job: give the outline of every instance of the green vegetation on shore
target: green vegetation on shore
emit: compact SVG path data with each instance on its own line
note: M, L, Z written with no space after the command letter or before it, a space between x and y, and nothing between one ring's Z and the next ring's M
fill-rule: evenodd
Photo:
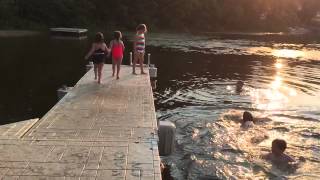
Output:
M90 27L90 28L111 30L115 28L125 30L134 29L136 25L143 22L149 25L153 30L176 31L264 31L282 31L287 29L288 27L308 25L320 9L320 0L0 0L0 29L43 29L60 26L67 27Z

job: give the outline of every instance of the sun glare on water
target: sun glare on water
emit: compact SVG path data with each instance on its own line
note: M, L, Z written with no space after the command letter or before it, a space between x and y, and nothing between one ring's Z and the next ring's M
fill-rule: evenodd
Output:
M280 69L284 66L280 63L282 62L277 62L275 65L275 67L278 69Z
M277 57L284 58L298 58L303 56L304 54L304 52L299 50L283 49L279 49L281 50L273 50L272 54Z
M250 93L254 103L254 105L257 109L272 110L279 110L286 107L284 106L289 103L290 99L297 95L297 94L296 90L287 86L284 82L283 77L279 74L281 74L281 70L283 66L281 59L278 59L274 65L276 69L276 74L273 80L266 89L255 89L250 92L252 93Z

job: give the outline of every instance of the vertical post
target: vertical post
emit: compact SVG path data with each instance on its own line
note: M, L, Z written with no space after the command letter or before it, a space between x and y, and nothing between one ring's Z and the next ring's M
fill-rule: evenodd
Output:
M150 61L151 55L152 54L148 53L148 67L150 67Z
M61 100L71 89L71 87L66 87L68 86L64 85L62 87L57 90L58 101L59 100Z
M132 65L132 60L133 56L132 58L132 52L130 52L130 65Z
M160 156L166 156L172 154L174 151L175 146L176 128L175 124L169 121L160 121L159 124L158 137L159 135L159 152Z
M93 69L93 65L94 66L92 61L91 61L86 65L86 69L87 73L92 67Z

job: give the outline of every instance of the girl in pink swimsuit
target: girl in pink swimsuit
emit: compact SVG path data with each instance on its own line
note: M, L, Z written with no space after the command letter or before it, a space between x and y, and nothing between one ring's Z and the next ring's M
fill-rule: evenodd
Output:
M122 62L124 50L125 48L123 41L120 39L122 39L122 35L120 31L115 31L114 34L114 41L113 39L110 43L110 47L112 55L112 76L114 76L115 71L115 67L117 67L117 79L119 79L120 66Z

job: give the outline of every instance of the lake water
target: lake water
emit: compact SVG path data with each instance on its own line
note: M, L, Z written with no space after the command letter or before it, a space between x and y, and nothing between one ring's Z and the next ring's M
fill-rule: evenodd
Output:
M167 120L175 123L177 130L177 145L175 154L165 158L166 162L171 165L172 176L176 179L263 179L267 178L320 179L320 38L312 36L292 36L263 34L247 35L222 35L148 34L147 38L148 50L152 55L152 61L158 68L157 86L155 93L157 115L160 120ZM83 58L90 45L90 39L84 40L72 40L52 38L45 34L17 37L0 37L0 77L2 84L0 90L0 119L2 124L42 116L57 102L56 90L64 84L72 87L84 73L84 67L87 62ZM271 141L276 138L286 139L288 146L286 153L298 160L298 166L294 169L283 169L273 166L259 157L270 151ZM244 111L251 111L256 118L260 120L259 124L248 130L241 129L239 122ZM239 80L245 83L241 91L236 92L236 84ZM131 49L131 44L126 40L127 50ZM306 161L299 160L302 155ZM125 64L128 58L127 51Z

